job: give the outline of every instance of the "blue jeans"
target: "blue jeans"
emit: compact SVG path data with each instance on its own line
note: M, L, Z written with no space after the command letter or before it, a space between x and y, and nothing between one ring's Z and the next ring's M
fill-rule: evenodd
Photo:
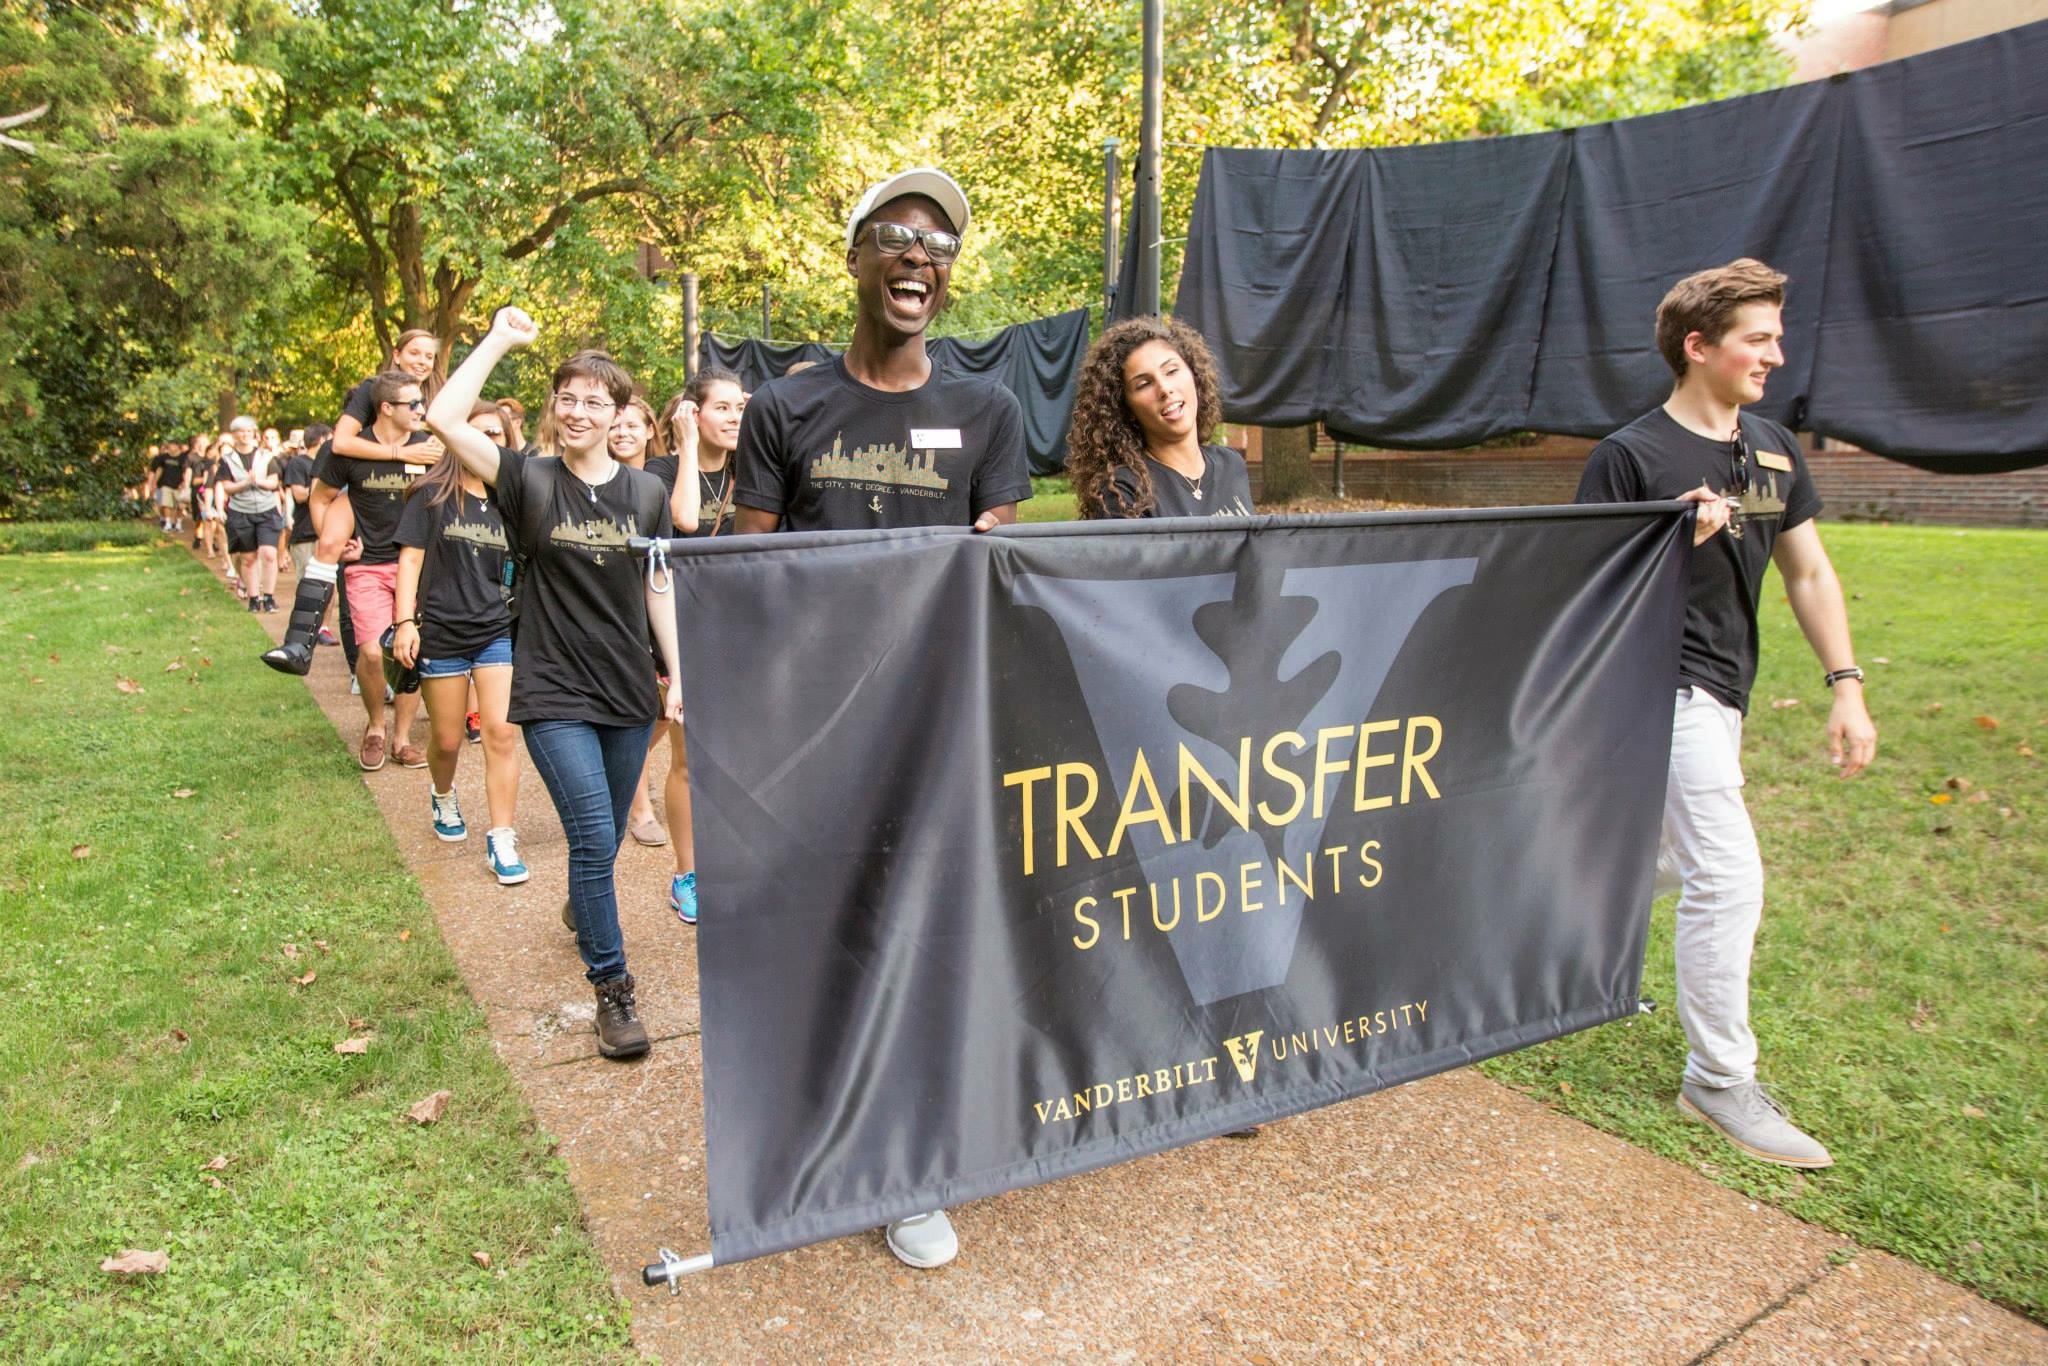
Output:
M523 724L526 746L550 794L567 837L569 898L577 928L578 947L591 983L614 979L627 971L614 885L615 861L626 830L627 817L649 746L653 723L619 727L572 720L548 720Z

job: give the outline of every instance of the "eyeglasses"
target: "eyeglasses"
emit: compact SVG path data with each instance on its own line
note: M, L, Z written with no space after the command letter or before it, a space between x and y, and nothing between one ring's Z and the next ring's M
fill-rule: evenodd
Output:
M576 396L565 392L558 392L554 397L553 401L556 411L565 415L574 414L580 411L588 413L593 417L598 417L614 409L617 405L607 400L597 399L580 399Z
M1739 495L1749 494L1751 487L1749 468L1749 448L1739 427L1731 438L1729 445L1733 480L1732 490Z
M394 407L402 407L409 408L415 411L423 411L426 406L425 400L416 398L412 400L396 400L388 401Z
M907 225L884 221L871 223L863 235L872 235L878 250L884 257L904 254L913 243L922 243L931 262L937 265L948 265L957 258L962 244L960 236L946 231L916 228Z

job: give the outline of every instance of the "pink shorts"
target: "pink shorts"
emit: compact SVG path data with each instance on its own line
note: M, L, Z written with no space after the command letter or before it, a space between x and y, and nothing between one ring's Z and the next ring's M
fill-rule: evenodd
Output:
M395 590L398 568L396 563L372 564L352 564L342 566L350 618L356 638L366 644L373 645L380 640L383 632L393 624L395 612Z

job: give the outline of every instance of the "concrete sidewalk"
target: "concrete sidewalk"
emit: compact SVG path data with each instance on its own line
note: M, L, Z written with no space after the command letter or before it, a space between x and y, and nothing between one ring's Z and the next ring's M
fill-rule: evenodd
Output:
M920 1274L898 1265L876 1234L849 1238L686 1278L677 1297L641 1287L638 1270L664 1244L688 1256L708 1249L693 935L665 907L670 851L627 844L620 861L621 920L654 1050L642 1063L619 1065L596 1058L591 992L560 916L566 851L547 794L529 763L522 780L518 826L531 881L499 888L484 867L482 750L466 748L457 785L474 833L465 844L441 844L429 830L427 774L392 765L364 777L430 900L471 991L486 1009L495 1047L554 1136L642 1349L666 1361L1487 1361L2048 1363L2048 1331L1914 1266L1761 1205L1464 1070L1267 1126L1255 1141L1213 1141L953 1210L964 1251L951 1267ZM308 685L352 751L364 724L338 649L321 649ZM287 568L276 596L287 609L293 584ZM284 612L262 621L277 636Z

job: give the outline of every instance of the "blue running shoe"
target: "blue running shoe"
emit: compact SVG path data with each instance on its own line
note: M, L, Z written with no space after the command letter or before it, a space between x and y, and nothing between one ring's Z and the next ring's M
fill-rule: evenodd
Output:
M698 921L697 889L696 876L694 871L673 875L669 903L683 924L694 926Z
M515 885L528 880L529 871L519 856L516 845L516 833L510 828L497 828L487 832L487 863L501 885Z
M446 842L457 842L466 840L467 830L461 814L455 793L451 791L445 794L436 792L431 793L432 818L434 831L438 838Z

